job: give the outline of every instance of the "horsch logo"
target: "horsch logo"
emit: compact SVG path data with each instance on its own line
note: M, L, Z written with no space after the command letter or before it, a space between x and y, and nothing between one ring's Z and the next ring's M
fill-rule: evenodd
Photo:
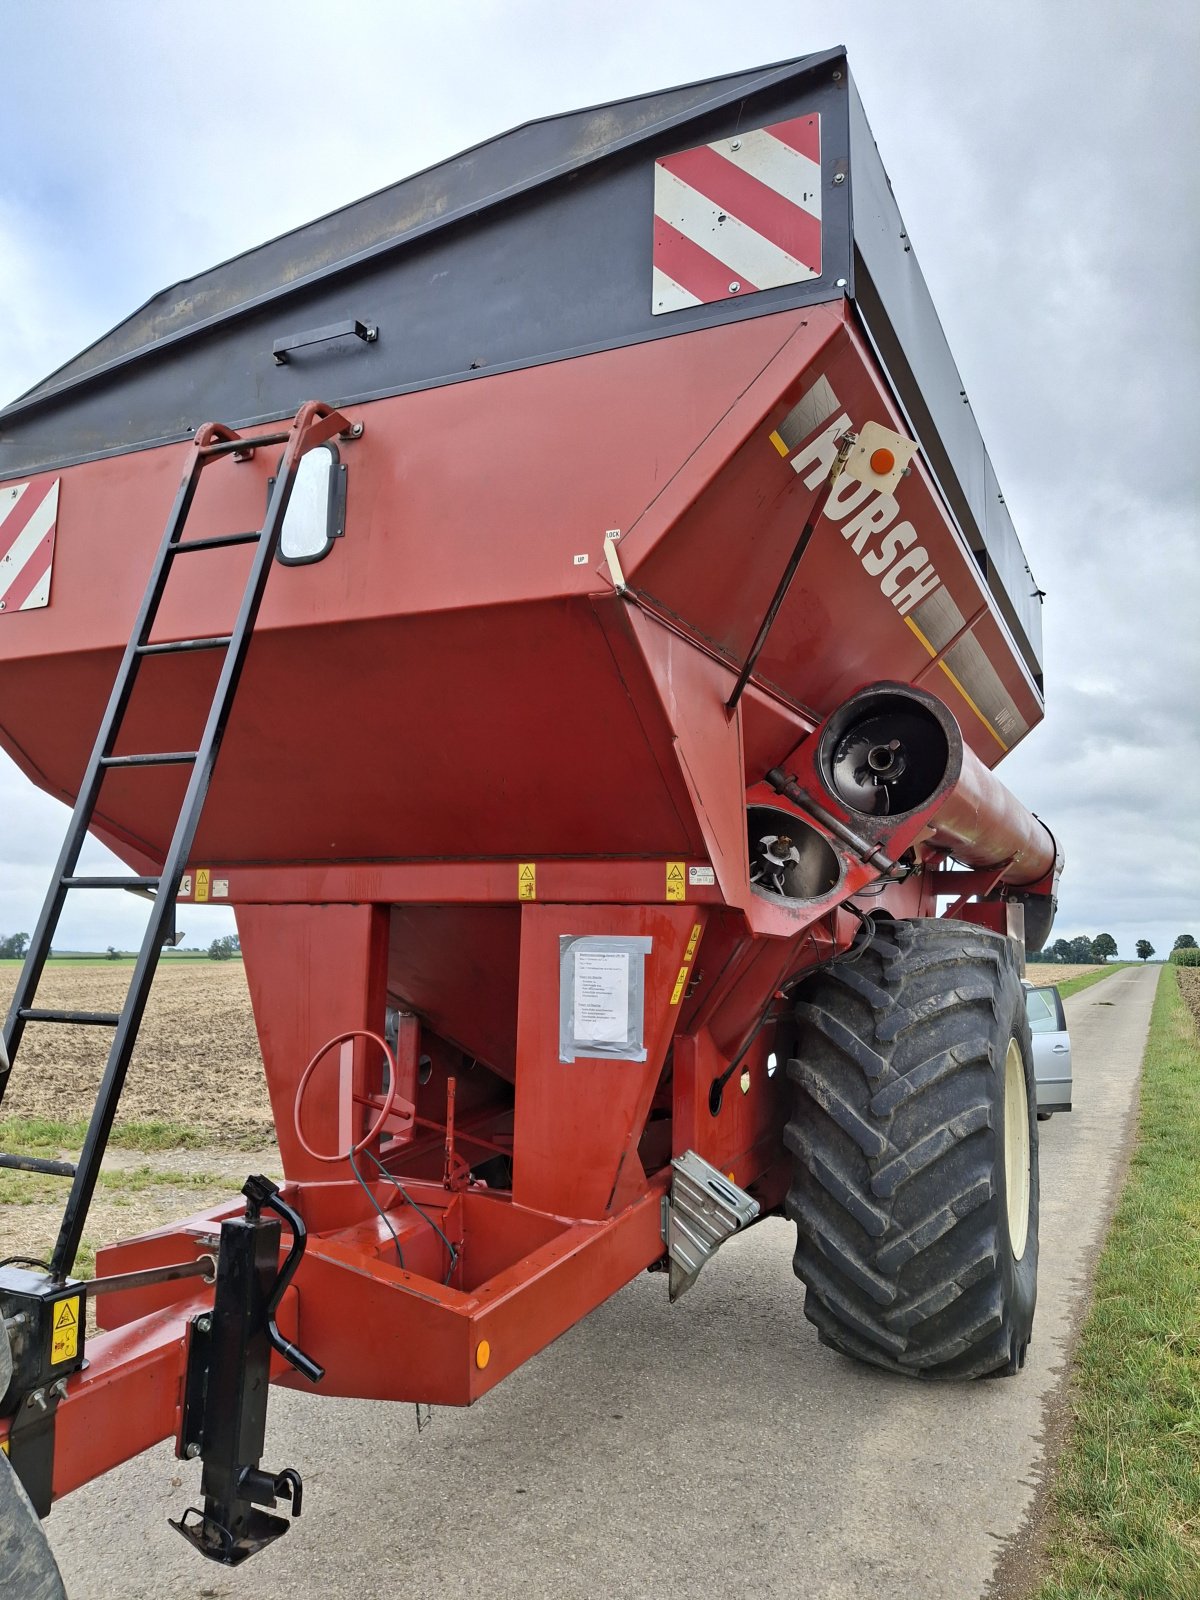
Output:
M898 612L903 615L940 586L940 579L912 523L901 519L900 507L895 497L843 473L836 481L822 515L841 527L842 536ZM841 412L789 462L806 486L816 490L829 476L841 439L853 426L848 415Z

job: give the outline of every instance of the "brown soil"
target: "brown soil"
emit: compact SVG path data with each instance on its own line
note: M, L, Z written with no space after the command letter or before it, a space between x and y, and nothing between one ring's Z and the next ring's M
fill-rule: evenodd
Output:
M101 1182L88 1217L81 1268L90 1272L89 1251L101 1244L138 1235L233 1199L251 1171L280 1177L278 1154L244 971L240 962L160 966L121 1103L116 1138L123 1123L154 1121L180 1124L203 1140L203 1147L146 1151L113 1145L105 1156L104 1174L128 1174L128 1186ZM27 1028L3 1107L3 1117L74 1121L90 1114L110 1031L41 1024ZM63 1180L5 1174L10 1203L0 1204L0 1259L14 1253L43 1258L55 1239L67 1187ZM38 991L39 1006L106 1011L120 1009L132 971L129 963L48 967ZM19 969L0 967L0 1008L6 1009ZM73 1160L78 1150L63 1150Z
M273 1126L244 971L240 961L163 964L158 972L121 1103L122 1121L171 1121L201 1130L215 1143L271 1143ZM26 1030L2 1114L70 1120L90 1115L111 1034L108 1029L32 1024ZM46 969L36 997L40 1008L119 1011L132 973L131 965L117 962L92 966L51 965ZM6 1009L20 969L0 967L0 1008Z
M1198 1031L1200 1029L1200 968L1188 967L1177 967L1176 969L1181 995L1196 1022Z
M1026 973L1027 978L1036 988L1061 984L1080 976L1101 970L1097 964L1056 964L1028 963Z

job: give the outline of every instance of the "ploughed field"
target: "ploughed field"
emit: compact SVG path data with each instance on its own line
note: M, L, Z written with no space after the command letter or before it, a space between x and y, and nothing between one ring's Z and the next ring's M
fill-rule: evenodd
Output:
M159 968L89 1220L79 1264L80 1275L90 1274L95 1247L207 1209L235 1195L251 1171L280 1177L271 1116L243 966L233 960L165 963ZM0 1150L76 1159L112 1036L108 1029L31 1024L26 1031L0 1113ZM0 1170L0 1259L16 1253L43 1257L52 1245L69 1185L67 1180ZM130 961L48 965L36 998L40 1008L119 1011L133 969ZM20 970L16 964L0 966L0 1004L6 1011Z
M1104 968L1096 963L1084 964L1048 964L1031 962L1027 964L1025 977L1036 987L1044 987L1058 985L1082 976L1101 972Z
M173 1122L203 1131L215 1143L272 1140L272 1122L244 970L240 961L165 962L159 966L121 1103L121 1120ZM30 1024L27 1028L0 1116L71 1120L89 1115L112 1035L109 1029ZM130 961L52 964L47 967L37 994L38 1007L113 1012L121 1009L132 972ZM0 967L0 1005L7 1010L20 969L16 965Z

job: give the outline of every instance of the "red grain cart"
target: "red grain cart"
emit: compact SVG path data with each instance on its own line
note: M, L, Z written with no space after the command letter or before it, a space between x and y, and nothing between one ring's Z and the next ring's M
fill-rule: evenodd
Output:
M1020 988L1021 940L1040 947L1053 921L1057 847L990 770L1042 717L1039 601L840 50L524 126L163 293L0 415L0 743L35 782L75 811L4 1034L3 1091L27 1026L96 1026L112 1047L79 1163L0 1160L62 1174L69 1198L47 1260L0 1267L0 1437L36 1509L164 1437L202 1464L201 1503L177 1525L208 1556L235 1563L288 1528L278 1503L300 1510L300 1474L261 1467L267 1380L341 1396L467 1405L644 1269L666 1269L676 1297L726 1236L771 1213L793 1217L806 1312L828 1345L897 1373L954 1379L1019 1370L1030 1335L1036 1287L1038 1184L1030 1046ZM70 1276L154 969L180 899L235 908L286 1181L254 1180L225 1208L99 1251L94 1282ZM117 884L152 896L146 939L121 1013L85 1016L38 1007L36 987L66 895ZM128 877L82 877L78 853L89 828L128 865ZM104 1332L84 1344L85 1299Z

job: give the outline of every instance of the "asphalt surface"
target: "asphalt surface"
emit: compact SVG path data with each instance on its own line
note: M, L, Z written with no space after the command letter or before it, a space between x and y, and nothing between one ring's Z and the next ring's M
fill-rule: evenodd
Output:
M280 1390L273 1396L266 1464L298 1466L305 1478L305 1513L286 1538L234 1572L202 1561L165 1523L198 1498L199 1467L179 1464L166 1444L85 1487L56 1508L46 1524L72 1600L172 1600L269 1595L274 1600L461 1600L745 1597L749 1600L975 1600L989 1588L999 1555L1026 1522L1043 1464L1043 1433L1054 1420L1069 1341L1086 1297L1088 1273L1114 1201L1136 1102L1136 1085L1158 968L1129 968L1066 1001L1073 1042L1076 1110L1042 1125L1041 1272L1034 1338L1025 1372L1013 1380L929 1387L859 1367L818 1345L790 1267L793 1229L773 1219L725 1247L687 1297L671 1309L662 1275L644 1275L468 1412L439 1410L419 1437L412 1407L315 1399ZM380 1348L365 1359L402 1360L404 1352Z

